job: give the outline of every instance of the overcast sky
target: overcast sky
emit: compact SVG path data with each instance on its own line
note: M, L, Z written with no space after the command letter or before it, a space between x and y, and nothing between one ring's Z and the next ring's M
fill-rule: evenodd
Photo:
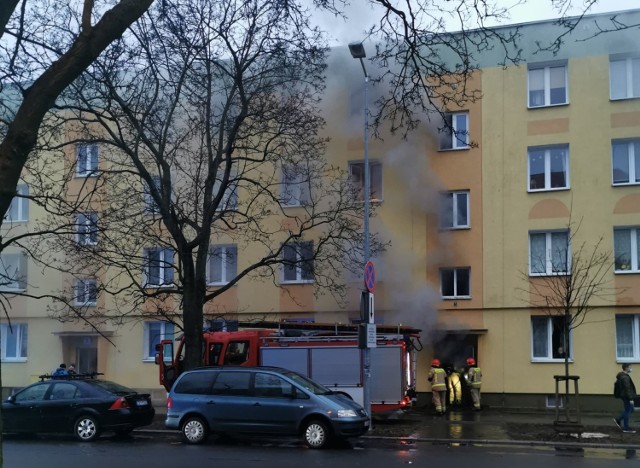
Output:
M350 5L345 9L348 17L346 21L334 17L330 15L318 15L314 18L325 30L329 31L332 38L331 45L339 45L362 40L367 26L380 17L381 7L373 8L367 0L350 0ZM529 0L524 2L516 0L496 0L502 7L511 7L510 20L502 24L519 23L549 19L558 17L558 12L551 7L552 0ZM600 0L590 11L590 13L598 13L640 8L640 0ZM452 30L460 29L452 21ZM574 0L574 4L581 5L582 0ZM570 14L578 14L580 10L576 9Z

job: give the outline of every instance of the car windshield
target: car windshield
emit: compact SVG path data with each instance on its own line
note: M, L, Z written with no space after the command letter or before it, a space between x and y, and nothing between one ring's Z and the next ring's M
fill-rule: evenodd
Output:
M289 371L282 374L289 378L293 381L307 390L317 395L328 395L333 393L332 391L325 387L297 373Z
M137 393L131 389L110 381L100 380L95 380L90 382L91 383L109 392L119 395L125 395Z

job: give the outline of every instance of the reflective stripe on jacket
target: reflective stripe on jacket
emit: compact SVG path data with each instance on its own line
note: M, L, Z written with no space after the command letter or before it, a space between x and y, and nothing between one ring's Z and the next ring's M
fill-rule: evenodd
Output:
M480 368L478 367L473 367L469 369L469 381L472 387L475 388L480 388L482 383L482 373Z
M431 381L432 390L437 391L446 391L446 374L444 369L438 368L431 368L429 375L429 381Z

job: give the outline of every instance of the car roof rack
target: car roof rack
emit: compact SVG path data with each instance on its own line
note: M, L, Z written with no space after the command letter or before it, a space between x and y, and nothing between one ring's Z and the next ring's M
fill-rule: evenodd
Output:
M62 375L57 375L47 374L39 375L40 382L44 382L46 380L92 380L99 376L104 375L103 373L93 372L91 373L81 373Z

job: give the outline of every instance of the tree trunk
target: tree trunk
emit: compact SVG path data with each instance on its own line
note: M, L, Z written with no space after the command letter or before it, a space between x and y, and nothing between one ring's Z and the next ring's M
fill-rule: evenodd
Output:
M564 361L565 389L565 412L566 420L568 423L570 417L569 404L570 389L569 378L569 335L570 315L567 313L565 313L565 327L563 331L563 339Z
M191 255L191 252L185 252L181 255L183 270L183 284L184 290L182 303L183 307L182 313L183 317L185 348L185 357L183 365L183 370L187 370L202 366L203 362L203 320L204 298L206 290L205 280L197 278Z

